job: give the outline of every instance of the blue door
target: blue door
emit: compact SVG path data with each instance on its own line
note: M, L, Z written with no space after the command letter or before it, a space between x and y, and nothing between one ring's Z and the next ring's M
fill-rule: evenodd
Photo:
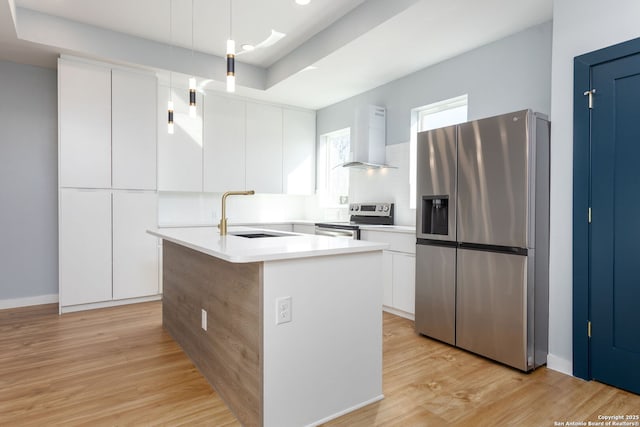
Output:
M589 314L591 323L590 356L590 372L593 379L640 394L640 54L635 54L591 67L591 87L595 90L591 115L591 205L592 209L589 258L590 276Z

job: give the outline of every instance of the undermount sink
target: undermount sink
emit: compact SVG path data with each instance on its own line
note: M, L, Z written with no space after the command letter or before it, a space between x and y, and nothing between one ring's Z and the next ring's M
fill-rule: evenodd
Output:
M240 237L251 238L258 238L275 237L279 237L287 235L285 234L270 233L260 232L230 232L228 234Z

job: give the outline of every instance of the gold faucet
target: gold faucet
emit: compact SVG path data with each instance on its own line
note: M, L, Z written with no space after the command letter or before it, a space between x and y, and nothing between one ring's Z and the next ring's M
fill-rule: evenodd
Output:
M252 195L256 193L253 189L249 191L229 191L224 193L222 197L222 204L221 219L218 225L220 235L227 235L227 229L226 206L226 197L233 195Z

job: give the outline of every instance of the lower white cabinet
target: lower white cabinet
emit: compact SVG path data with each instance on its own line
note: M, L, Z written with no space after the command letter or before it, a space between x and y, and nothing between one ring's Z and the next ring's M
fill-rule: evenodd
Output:
M413 320L415 311L415 235L401 232L362 230L361 235L362 240L388 243L391 247L383 252L383 307L385 311Z
M407 313L415 314L415 255L395 252L392 252L392 307Z
M59 242L59 302L61 306L67 306L112 300L112 293L111 200L111 192L107 190L94 190L60 189Z
M383 307L393 307L393 253L389 251L385 250L383 253Z
M158 239L146 233L147 229L157 227L157 196L155 192L105 190L60 189L59 242L59 301L62 312L71 310L83 305L109 302L132 298L146 297L159 294Z
M154 228L157 222L157 197L155 193L149 192L140 192L125 191L113 193L113 300L146 296L159 294L158 255L158 246L157 239L145 231Z

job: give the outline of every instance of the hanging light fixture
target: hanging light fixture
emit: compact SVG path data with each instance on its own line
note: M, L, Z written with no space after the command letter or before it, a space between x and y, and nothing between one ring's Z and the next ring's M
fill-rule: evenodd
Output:
M229 38L226 45L227 49L226 51L227 55L227 67L226 88L227 92L235 92L235 42L232 38L232 0L229 0Z
M196 80L193 74L189 80L189 113L190 117L195 118L196 116ZM191 25L191 53L192 71L194 67L194 0L191 0L191 15L192 20Z
M169 90L168 113L168 134L174 134L174 105L172 99L172 74L169 70L169 78L170 82ZM170 14L169 12L170 28L170 58L172 58L173 47L172 42L172 1L174 0L169 0L169 6Z

